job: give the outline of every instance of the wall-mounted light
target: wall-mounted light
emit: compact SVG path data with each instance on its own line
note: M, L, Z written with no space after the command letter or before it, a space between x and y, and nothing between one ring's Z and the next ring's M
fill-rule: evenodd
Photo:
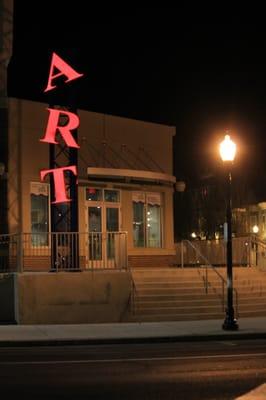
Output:
M5 164L1 162L0 163L0 175L1 177L4 176L5 172Z

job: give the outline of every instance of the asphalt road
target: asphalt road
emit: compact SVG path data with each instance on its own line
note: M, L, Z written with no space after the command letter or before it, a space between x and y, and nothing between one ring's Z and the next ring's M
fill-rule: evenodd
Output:
M218 399L228 400L233 399L266 382L266 340L247 341L239 340L238 341L210 342L165 343L161 344L137 344L82 346L38 347L0 348L0 387L1 399L9 398L16 394L19 398L36 399L145 399L211 400Z

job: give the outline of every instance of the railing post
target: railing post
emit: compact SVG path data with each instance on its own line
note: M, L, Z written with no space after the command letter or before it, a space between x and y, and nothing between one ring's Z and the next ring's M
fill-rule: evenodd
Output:
M19 233L18 235L17 246L18 246L17 251L17 272L23 272L24 267L23 262L24 262L23 251L23 233Z
M248 259L249 267L251 267L251 259L252 243L251 236L249 236L248 245Z
M125 265L127 271L128 269L128 234L127 232L123 233L125 234L125 260L126 258Z
M206 289L206 294L208 294L208 268L207 263L205 268L206 270L206 288L205 291Z
M224 291L224 281L222 281L222 304L223 312L225 310L225 306Z
M59 261L58 246L58 233L53 233L54 242L53 253L54 251L55 264L56 268L56 272L58 272L59 265Z
M181 249L180 247L181 253L181 267L184 268L184 252L183 254L184 248L184 243L185 242L181 241Z

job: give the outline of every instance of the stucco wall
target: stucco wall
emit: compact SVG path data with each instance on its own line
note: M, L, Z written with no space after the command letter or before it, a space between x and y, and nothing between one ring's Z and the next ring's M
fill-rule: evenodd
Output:
M123 316L127 308L130 295L131 282L129 272L113 271L108 272L102 271L87 272L67 273L47 273L19 274L17 282L18 284L18 298L19 320L19 324L64 324L87 323L119 322Z
M173 171L172 156L172 142L175 131L174 127L92 112L82 110L78 110L80 121L78 132L78 141L80 148L78 152L79 158L79 176L87 179L87 170L88 166L122 168L129 168L132 163L136 169L148 169L143 164L136 165L136 157L146 161L148 168L158 172L159 167L167 174L171 175ZM22 187L31 180L35 181L40 179L39 173L41 169L49 169L49 144L39 141L44 137L49 116L47 109L47 104L25 100L9 98L9 127L10 145L14 144L12 138L16 140L21 151L16 154L19 171L23 178L21 183ZM147 155L141 153L143 148ZM129 153L126 149L134 153ZM106 146L104 151L104 142Z
M173 171L172 148L172 142L175 131L174 127L108 115L81 110L78 113L80 118L79 135L80 153L82 157L87 159L87 165L85 165L80 158L79 163L79 172L82 177L87 175L87 166L93 166L112 168L127 168L131 169L130 165L134 165L139 169L148 169L139 162L136 166L136 157L144 161L154 170L159 170L149 158L150 156L162 170L167 174L172 175ZM142 152L143 147L149 156Z

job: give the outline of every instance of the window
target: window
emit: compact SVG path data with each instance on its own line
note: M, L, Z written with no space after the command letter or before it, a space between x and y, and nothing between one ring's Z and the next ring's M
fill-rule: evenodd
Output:
M161 247L161 197L160 193L153 193L133 192L133 241L135 247L150 247L157 248Z
M86 200L89 201L93 201L116 202L120 202L120 192L119 190L109 189L100 189L91 187L87 187L86 190Z
M86 200L93 201L102 201L102 191L101 189L91 188L86 188Z
M118 202L120 201L119 196L119 191L117 190L111 190L109 189L107 190L108 189L104 190L104 198L105 202Z
M146 215L147 225L147 247L161 247L161 198L160 193L146 193L146 211L147 217Z
M262 231L264 232L266 229L266 216L264 212L262 215Z
M258 225L258 214L254 212L253 211L250 215L250 231L253 232L253 227L257 225Z
M33 246L48 246L49 218L49 187L47 184L37 183L31 182L31 188L30 186L31 195L30 193L31 201L31 241Z
M139 194L134 192L133 197L133 237L134 247L145 247L145 220L144 216L145 200L145 195L141 193Z

